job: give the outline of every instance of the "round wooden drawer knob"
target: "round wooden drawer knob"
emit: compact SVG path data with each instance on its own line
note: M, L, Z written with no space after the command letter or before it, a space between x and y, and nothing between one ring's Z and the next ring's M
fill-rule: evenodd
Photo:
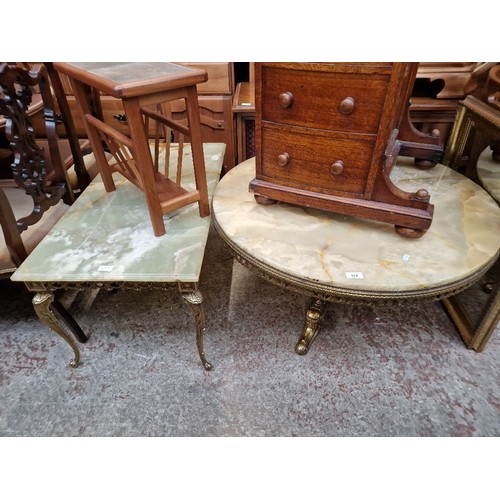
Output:
M280 154L277 159L278 163L279 166L284 167L289 163L289 154L285 152L281 154Z
M294 98L292 93L290 92L286 92L279 95L279 103L282 108L286 108L290 106L293 102Z
M353 98L351 97L346 97L341 103L339 108L341 113L345 115L350 115L353 111L355 106L355 102Z
M341 160L337 160L336 162L331 165L331 171L332 175L339 175L343 172L344 168L344 164Z

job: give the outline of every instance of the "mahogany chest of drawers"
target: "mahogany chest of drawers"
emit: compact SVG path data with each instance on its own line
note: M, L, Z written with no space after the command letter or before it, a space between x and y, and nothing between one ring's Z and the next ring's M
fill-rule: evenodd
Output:
M414 193L405 193L391 183L389 174L403 144L407 150L409 145L398 138L400 125L405 120L417 65L397 63L255 63L256 119L256 177L249 185L259 203L273 203L278 201L387 222L395 225L397 231L405 236L418 237L425 233L432 221L433 207L429 202L429 195L424 189Z

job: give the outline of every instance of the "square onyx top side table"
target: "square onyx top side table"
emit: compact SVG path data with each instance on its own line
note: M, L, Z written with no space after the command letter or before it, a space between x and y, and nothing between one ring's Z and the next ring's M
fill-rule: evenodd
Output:
M209 208L196 85L206 81L208 77L205 70L190 68L167 62L97 62L54 63L55 70L69 77L78 107L83 117L88 137L97 160L106 192L116 190L112 175L113 171L119 172L144 192L155 237L165 234L165 226L162 218L164 214L183 206L197 202L201 218L209 215ZM168 145L171 128L190 138L196 185L191 192L159 171L157 155L150 152L148 129L151 120L157 124L156 143L162 135ZM100 92L122 101L131 137L125 135L103 121L100 111ZM168 102L183 98L186 104L188 127L173 120ZM115 160L112 164L106 159L105 150L111 153Z
M88 339L74 318L53 299L58 290L70 289L75 290L102 289L106 290L127 289L140 292L149 289L171 290L177 288L194 316L198 352L205 369L210 370L212 366L206 359L203 348L203 335L205 327L205 317L202 295L198 286L210 225L210 217L199 217L195 205L184 206L165 215L163 219L167 233L157 238L151 231L147 206L142 193L136 186L115 172L113 176L116 187L115 191L108 193L100 176L95 178L66 213L11 277L13 281L24 282L27 288L35 294L33 301L34 309L42 322L67 342L73 350L74 356L69 365L76 368L80 361L80 353L74 338L83 343ZM211 200L220 176L225 150L225 143L207 143L203 145L208 185L208 195ZM183 181L189 188L195 185L190 147L186 146L183 155ZM170 154L170 161L177 161L177 147L173 143Z

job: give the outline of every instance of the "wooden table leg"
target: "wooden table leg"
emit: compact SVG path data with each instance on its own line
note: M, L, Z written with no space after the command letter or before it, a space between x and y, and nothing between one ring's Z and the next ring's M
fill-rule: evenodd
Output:
M206 360L203 345L203 336L205 328L205 314L202 302L203 300L201 293L197 288L196 284L191 284L179 283L179 289L183 299L191 309L195 321L196 333L196 339L198 351L201 361L205 369L208 371L212 369L213 365Z
M80 364L80 352L72 336L66 330L64 326L69 330L82 342L86 342L87 338L76 322L60 303L56 301L53 293L45 292L40 292L35 295L32 302L36 313L41 321L52 330L64 339L70 346L73 350L74 354L74 358L69 364L70 367L75 368Z
M90 125L85 117L87 115L93 116L90 104L88 100L88 94L92 92L90 87L79 82L71 78L71 82L76 99L76 103L81 114L84 119L84 123L88 138L97 162L103 183L107 192L111 192L115 190L115 186L105 153L101 138L97 129Z
M210 212L205 166L204 160L203 143L200 118L198 104L198 99L195 85L186 89L187 94L186 105L189 124L189 129L196 187L200 195L199 204L199 212L201 217L209 216Z
M146 200L155 236L163 236L166 232L163 216L163 211L158 197L158 193L155 176L155 169L151 155L149 143L144 123L139 100L132 98L122 100L130 131L130 135L134 146L134 151L133 156L138 165L140 172L142 187Z
M304 328L303 332L295 348L296 353L300 355L306 355L311 345L315 339L318 333L326 311L326 302L318 299L313 299L310 304L306 312Z

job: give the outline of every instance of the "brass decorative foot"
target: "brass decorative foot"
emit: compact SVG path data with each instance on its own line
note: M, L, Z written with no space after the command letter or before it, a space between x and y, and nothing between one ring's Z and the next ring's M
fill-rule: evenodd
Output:
M68 334L62 326L59 320L52 310L51 306L54 300L54 294L45 292L41 292L36 294L32 301L36 313L41 321L66 341L74 351L74 359L69 364L70 367L75 368L80 364L80 353L73 338Z
M313 299L307 311L306 310L304 330L301 337L295 348L296 353L300 355L306 355L311 345L315 339L318 333L325 314L326 306L326 302L318 299Z
M183 299L191 309L195 321L196 333L196 339L199 356L204 367L209 372L213 366L206 359L203 347L203 336L205 328L205 315L203 305L202 303L203 299L200 291L195 288L191 289L186 289L180 284L181 295Z

